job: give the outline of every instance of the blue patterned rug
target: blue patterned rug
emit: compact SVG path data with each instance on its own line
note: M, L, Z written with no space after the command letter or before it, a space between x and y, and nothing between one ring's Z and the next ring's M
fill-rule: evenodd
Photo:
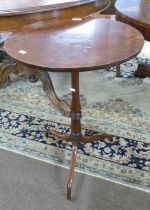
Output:
M150 58L145 55L148 43L145 43L145 50L136 58L122 65L122 76L119 80L115 78L115 68L81 74L81 103L84 116L82 120L83 134L88 135L93 135L99 132L104 132L112 134L115 140L111 143L105 139L103 142L96 142L85 144L81 143L79 146L76 170L80 172L126 185L145 191L150 192L150 114L149 110L150 96L149 98L150 83L149 79L134 78L133 75L136 69L138 62L149 62ZM56 129L64 133L70 133L70 119L59 114L51 104L42 88L40 81L34 84L29 82L27 76L21 75L13 75L9 83L0 88L0 148L15 152L24 155L64 167L69 168L71 152L71 143L59 140L51 136L47 139L45 136L45 131L47 128ZM69 93L70 79L70 75L66 74L51 74L54 85L60 97L69 101L71 100L71 94ZM86 86L88 80L90 87ZM147 97L144 98L147 93Z

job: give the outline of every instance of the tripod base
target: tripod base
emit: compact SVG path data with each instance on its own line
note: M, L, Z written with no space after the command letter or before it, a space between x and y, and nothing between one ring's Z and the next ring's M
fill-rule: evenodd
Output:
M72 89L74 90L72 93L72 98L70 115L71 119L71 134L69 135L63 134L55 130L49 130L45 133L48 138L50 134L56 136L59 140L63 140L72 142L72 152L70 165L70 169L68 177L67 186L67 199L70 200L71 198L71 192L73 180L75 166L76 162L78 146L80 142L87 143L95 141L102 141L105 139L107 139L111 141L113 140L113 137L111 135L105 134L99 134L92 136L83 136L81 132L81 109L80 104L79 85L79 72L73 72L72 75Z

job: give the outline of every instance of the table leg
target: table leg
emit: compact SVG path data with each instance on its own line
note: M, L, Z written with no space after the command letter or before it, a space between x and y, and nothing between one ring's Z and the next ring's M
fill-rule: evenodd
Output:
M143 77L141 78L146 77L150 77L150 64L140 64L139 63L138 68L134 75L136 76L134 77Z
M70 110L69 106L66 101L59 99L55 91L51 80L50 75L47 71L37 70L36 69L38 76L38 78L42 81L44 90L45 90L50 100L54 106L56 108L62 113L63 113L64 116L69 117Z
M78 144L77 141L74 141L72 144L72 154L71 158L70 169L67 182L67 199L70 200L71 200L71 192L73 180L75 166L77 157Z
M64 140L73 142L72 143L72 153L70 165L70 169L68 177L67 186L67 199L70 200L71 198L71 192L73 180L75 166L76 162L77 154L77 149L80 142L84 142L85 143L99 140L103 140L106 138L111 141L112 141L112 136L107 134L100 134L93 136L82 136L81 129L81 109L80 102L79 83L79 72L73 72L71 73L72 89L72 98L70 111L71 123L71 133L70 135L62 134L59 132L52 130L48 131L52 134L59 138L59 140Z
M71 73L72 93L72 97L70 114L71 120L71 133L68 139L72 142L72 154L71 158L70 169L68 177L67 186L67 199L70 200L71 198L71 192L73 179L75 166L76 163L77 151L78 144L82 141L81 126L81 109L80 102L79 83L79 72L73 72Z
M121 73L120 69L120 65L119 63L116 67L116 77L120 77Z

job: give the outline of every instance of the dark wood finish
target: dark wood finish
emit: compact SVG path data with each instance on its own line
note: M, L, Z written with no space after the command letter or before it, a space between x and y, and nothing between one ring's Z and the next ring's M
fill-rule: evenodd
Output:
M131 25L136 28L143 33L144 36L147 41L150 41L150 1L148 0L117 0L115 4L116 12L116 19Z
M67 184L67 198L71 200L71 192L75 166L77 155L77 148L79 143L82 142L86 143L98 140L102 141L106 138L111 141L113 139L111 135L105 134L99 134L95 136L83 136L81 130L81 108L80 103L79 80L79 72L93 70L113 65L117 65L137 55L143 47L144 41L143 37L140 32L128 25L114 21L103 19L92 19L94 20L82 21L73 21L69 20L52 23L46 22L37 23L23 29L18 32L16 32L9 37L4 46L7 53L17 61L33 67L37 67L42 70L63 72L61 71L71 72L72 101L70 109L71 125L71 131L70 135L62 134L56 131L48 131L63 140L71 141L73 147L69 174ZM19 53L20 49L28 52L24 54Z
M81 109L80 102L79 83L79 72L72 72L71 75L71 88L76 91L72 91L72 98L70 110L71 122L71 134L69 135L62 134L56 131L50 130L52 131L47 131L59 138L63 140L70 141L72 142L72 154L71 158L70 169L68 177L67 186L67 197L69 201L71 198L71 192L73 180L74 172L75 165L77 156L77 149L80 142L88 143L88 142L104 140L106 138L111 141L112 141L112 136L107 134L101 134L93 136L82 136L81 129Z
M28 27L26 27L10 36L6 42L4 47L8 54L18 61L31 66L51 71L65 72L69 71L86 71L99 69L125 62L138 54L143 46L143 36L134 28L119 22L112 21L105 19L94 19L89 21L74 21L70 20L51 22L42 22L33 24ZM19 50L24 50L27 54L21 54ZM111 49L115 49L115 54L113 50L108 50ZM40 53L44 51L44 55Z
M138 68L134 75L136 76L134 77L142 77L140 78L150 77L150 64L140 64L139 63Z
M145 40L150 41L150 0L117 0L116 5L115 3L116 13L116 19L120 21L128 24L138 29L144 36ZM135 72L135 76L146 77L150 77L150 65L146 65L140 64L136 73Z
M0 31L13 31L25 25L29 24L43 20L64 19L70 18L85 17L89 16L104 10L110 5L110 0L63 0L65 1L59 0L25 0L0 0Z
M78 141L73 141L72 144L72 152L70 165L70 169L67 182L67 199L70 200L71 200L71 192L73 180L75 166L77 157L78 143Z
M121 72L120 68L120 64L118 65L116 65L116 77L120 77Z

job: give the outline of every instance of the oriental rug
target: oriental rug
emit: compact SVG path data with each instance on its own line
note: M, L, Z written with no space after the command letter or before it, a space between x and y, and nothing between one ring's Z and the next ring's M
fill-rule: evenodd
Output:
M143 51L134 59L121 65L121 78L115 78L115 67L101 70L83 73L80 74L80 88L81 92L80 96L83 116L82 121L83 134L90 135L101 132L105 132L114 135L112 144L106 139L101 142L96 142L85 144L81 143L79 146L76 170L77 171L139 189L145 191L150 192L150 95L150 78L135 78L134 73L139 62L150 62L150 44L146 42ZM70 119L61 115L52 105L43 89L40 81L34 83L30 83L26 75L12 75L9 83L5 84L0 90L0 148L41 160L56 165L69 168L71 152L71 143L67 143L51 136L47 139L45 136L45 131L47 128L56 129L65 133L70 133ZM70 75L67 73L51 73L53 83L58 96L70 102L71 98L70 87Z

